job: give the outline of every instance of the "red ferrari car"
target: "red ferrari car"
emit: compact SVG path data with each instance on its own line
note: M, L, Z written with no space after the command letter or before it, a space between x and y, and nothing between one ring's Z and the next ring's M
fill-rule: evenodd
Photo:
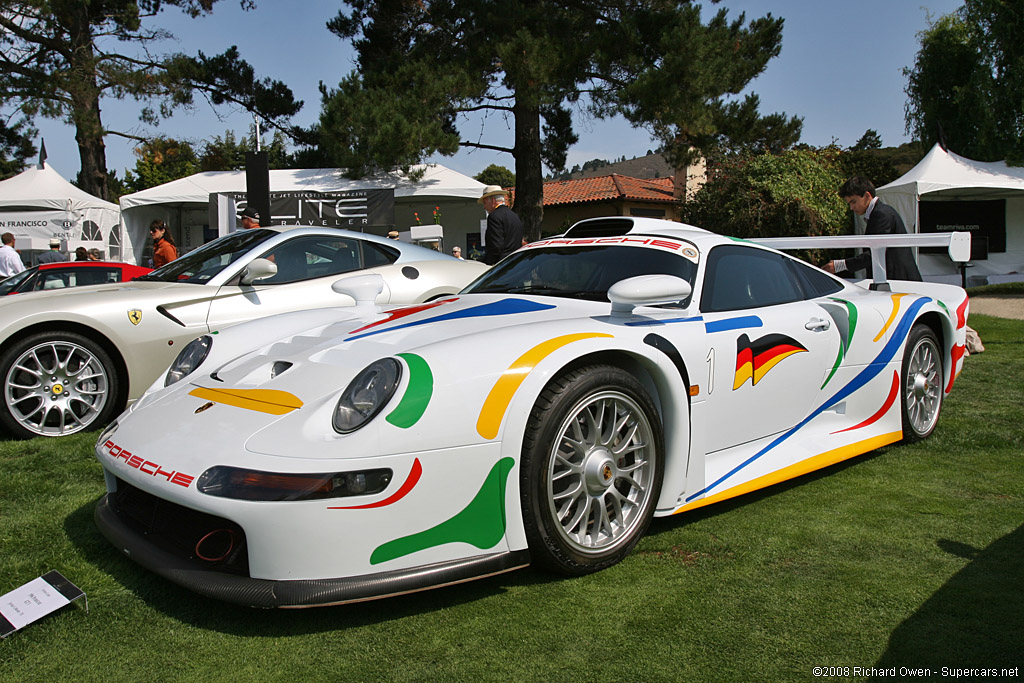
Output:
M126 263L101 261L72 261L41 264L10 277L0 282L0 296L34 291L60 289L79 286L123 282L151 272L151 268Z

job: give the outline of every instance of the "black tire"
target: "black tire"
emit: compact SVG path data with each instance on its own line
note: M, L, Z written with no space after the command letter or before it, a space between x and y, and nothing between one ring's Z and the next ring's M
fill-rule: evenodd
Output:
M927 325L917 324L912 329L906 343L901 372L901 402L903 439L909 443L927 438L935 428L941 408L943 396L943 381L942 354L935 334Z
M532 560L537 566L566 575L581 575L597 571L619 562L631 551L650 525L660 491L664 467L663 433L657 408L640 382L619 367L598 365L571 371L555 379L542 392L532 410L524 438L520 476L522 514Z
M121 381L110 356L100 345L76 332L37 332L10 346L0 358L0 376L4 380L3 400L0 410L0 424L10 433L19 438L42 436L56 437L101 427L108 423L118 408Z

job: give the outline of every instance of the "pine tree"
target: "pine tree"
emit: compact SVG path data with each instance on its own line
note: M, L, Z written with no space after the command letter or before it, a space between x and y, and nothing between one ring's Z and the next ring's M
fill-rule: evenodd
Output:
M319 127L321 146L328 156L357 176L396 166L406 168L433 154L453 155L460 147L509 152L515 160L516 209L531 239L538 238L542 213L542 164L556 172L564 167L569 147L578 140L572 124L571 108L582 107L598 118L622 114L635 125L646 127L662 141L668 155L679 162L691 157L694 145L711 145L728 110L722 98L739 93L780 49L782 20L769 16L746 23L744 15L730 22L724 9L703 24L699 6L686 1L624 0L596 3L585 0L515 0L501 3L482 0L348 0L351 12L342 12L327 26L342 38L354 38L359 70L345 78L336 89L322 89L323 109ZM477 132L459 130L465 115L473 111L504 119L513 133L513 145L484 141Z

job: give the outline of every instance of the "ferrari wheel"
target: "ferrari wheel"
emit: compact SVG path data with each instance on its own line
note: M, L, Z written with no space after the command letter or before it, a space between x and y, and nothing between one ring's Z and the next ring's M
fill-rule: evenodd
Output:
M925 325L915 325L909 335L902 364L902 383L901 388L903 432L905 441L916 441L928 437L936 426L942 402L943 392L942 383L943 379L942 358L937 340L932 330Z
M68 332L47 332L32 335L10 347L0 359L0 370L4 379L4 401L0 416L0 423L15 436L22 438L41 436L63 436L104 425L111 417L115 407L118 384L113 364L108 354L98 345L84 336Z
M585 574L605 568L624 558L644 534L653 516L663 474L662 432L657 409L643 386L630 374L614 366L600 365L575 370L556 379L542 393L532 411L524 440L520 483L524 522L533 561L545 568L569 575Z

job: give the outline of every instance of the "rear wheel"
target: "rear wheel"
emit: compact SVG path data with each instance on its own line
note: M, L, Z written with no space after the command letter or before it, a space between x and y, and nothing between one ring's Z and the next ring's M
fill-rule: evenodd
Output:
M68 332L46 332L32 335L10 347L0 358L0 372L4 380L4 399L0 414L0 423L10 432L21 439L39 436L63 436L105 425L114 413L119 384L112 359L98 344L79 334Z
M904 440L911 442L927 438L935 428L941 408L943 393L942 383L943 377L942 358L937 339L933 331L925 325L919 324L912 328L907 342L902 365L902 380L901 389L903 428Z
M524 522L533 561L544 568L571 575L586 574L615 564L629 553L645 532L652 518L663 475L662 431L656 407L644 388L632 375L614 366L601 365L579 369L559 377L544 390L533 409L524 439L520 482Z

